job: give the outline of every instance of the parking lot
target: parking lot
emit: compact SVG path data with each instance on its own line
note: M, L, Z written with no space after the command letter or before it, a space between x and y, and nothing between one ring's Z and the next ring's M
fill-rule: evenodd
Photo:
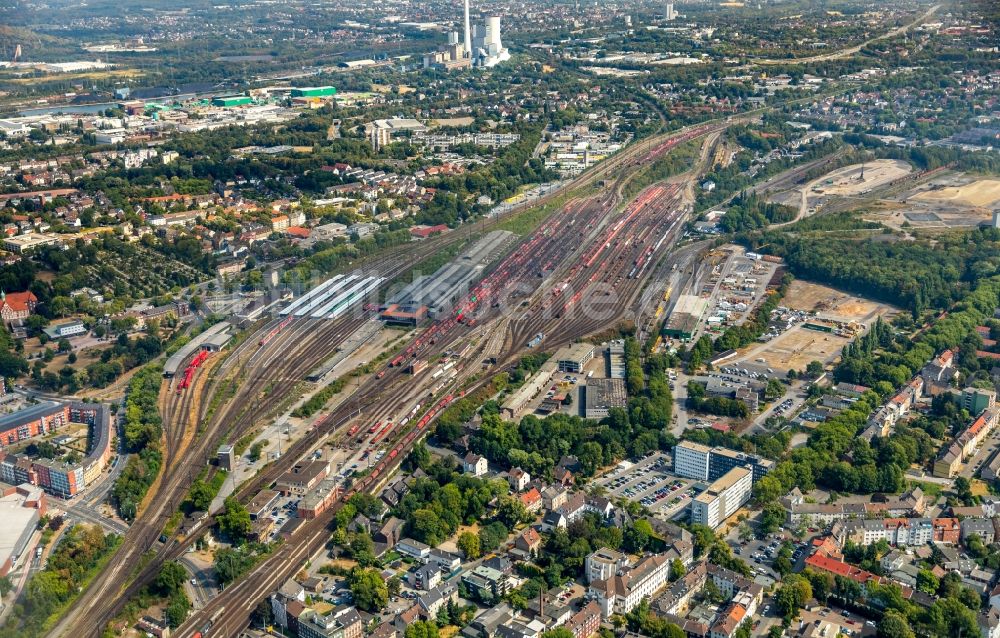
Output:
M642 504L654 514L664 518L672 518L681 512L700 491L691 480L674 476L669 470L672 464L669 456L663 453L657 453L646 457L636 464L622 463L614 470L603 476L598 482L611 495Z

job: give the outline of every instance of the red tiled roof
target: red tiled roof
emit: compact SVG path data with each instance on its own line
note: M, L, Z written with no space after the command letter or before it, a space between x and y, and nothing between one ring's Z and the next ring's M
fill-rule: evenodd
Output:
M840 561L828 557L821 554L814 554L806 559L806 565L815 568L848 578L862 584L866 583L872 580L878 581L879 577L874 574Z
M5 299L5 305L16 312L30 311L29 304L36 304L38 300L36 296L30 291L18 292L6 294Z

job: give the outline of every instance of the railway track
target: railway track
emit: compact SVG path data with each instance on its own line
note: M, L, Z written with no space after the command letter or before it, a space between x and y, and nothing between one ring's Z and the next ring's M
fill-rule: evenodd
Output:
M189 392L177 398L166 397L164 412L170 464L150 505L128 533L110 568L95 578L68 615L49 634L58 637L71 631L95 636L157 572L162 561L179 556L185 544L175 543L161 548L134 577L131 568L146 549L153 547L167 517L178 507L193 479L192 470L210 456L224 436L234 440L253 429L256 419L255 409L264 385L272 384L267 394L278 404L299 382L328 355L339 337L335 329L321 328L306 335L306 329L292 330L257 351L253 351L254 338L246 340L219 365L213 379L201 384L202 392ZM410 401L419 391L391 392L405 382L398 370L379 379L372 378L352 403L339 407L317 423L307 435L295 443L285 456L294 460L345 425L361 410L373 415L389 415L403 398ZM534 206L546 203L568 189L582 187L625 167L641 166L653 152L668 151L678 138L691 139L705 133L700 127L655 137L646 145L628 148L558 190L530 203ZM398 258L391 258L380 264L388 281L451 244L466 239L458 232L427 241ZM234 378L240 382L231 399L220 404L200 436L188 447L183 446L185 427L177 427L181 415L195 413L194 421L200 423L205 417L208 406L226 378ZM437 340L412 344L408 354L413 357L431 350L435 344L454 343L466 337L471 329L454 318L441 330ZM244 499L282 474L284 463L275 463L239 489L237 495ZM545 266L541 259L557 262L556 242L550 242L551 249L522 255L521 266ZM614 209L626 175L617 175L613 185L598 201L602 210ZM279 549L280 565L293 564L295 557L312 544L311 540L292 549ZM505 337L491 339L492 347L510 353L521 346ZM577 323L565 328L567 338L571 331L593 330L591 323ZM479 224L483 233L502 221L497 219ZM242 592L247 585L236 584L235 591ZM288 334L302 337L293 343ZM258 335L274 326L266 324ZM193 622L206 617L200 612ZM209 521L196 530L207 529ZM255 574L265 569L271 558ZM255 590L252 599L262 592ZM588 213L575 208L577 214Z

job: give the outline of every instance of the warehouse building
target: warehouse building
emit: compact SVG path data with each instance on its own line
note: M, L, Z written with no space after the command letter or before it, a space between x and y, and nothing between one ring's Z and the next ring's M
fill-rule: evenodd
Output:
M167 359L164 368L163 376L169 378L175 376L178 372L186 359L204 347L210 342L215 343L215 339L220 335L224 334L228 335L230 324L226 322L221 322L211 327L195 337ZM205 349L213 347L210 345Z
M709 486L707 490L696 497L691 503L691 523L702 524L712 529L716 528L732 515L750 499L753 483L751 469L740 467L732 470Z
M546 388L556 370L556 364L554 360L550 359L543 364L539 370L511 395L505 400L501 407L501 417L508 419L514 419L519 412L536 396Z
M624 340L612 340L608 345L607 352L607 376L611 378L625 379L625 363Z
M678 299L663 330L663 336L685 340L691 339L697 329L698 325L708 306L707 300L695 295L682 295Z
M627 395L624 380L620 379L589 379L585 388L585 417L589 419L601 419L609 416L611 408L627 408Z
M252 104L253 100L249 96L241 95L236 96L223 96L212 98L211 102L212 106L227 108Z
M313 98L332 97L337 94L336 88L332 86L324 86L320 87L306 87L292 88L290 95L294 98Z
M595 349L594 345L586 343L577 343L560 349L556 354L557 365L559 372L565 372L578 373L582 372L585 365L593 358Z
M46 513L46 501L44 492L37 487L25 484L14 486L0 484L0 515L5 523L0 528L0 578L7 576L19 559L25 552L38 526L39 518Z

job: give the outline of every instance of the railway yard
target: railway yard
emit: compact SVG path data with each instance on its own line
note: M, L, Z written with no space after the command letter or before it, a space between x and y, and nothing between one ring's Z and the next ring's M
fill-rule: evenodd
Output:
M577 186L592 183L616 164L621 171L611 186L571 199L511 249L509 234L489 234L481 241L482 263L469 277L451 268L447 277L434 280L434 319L351 385L349 396L311 420L300 437L283 443L281 457L263 465L253 477L235 486L234 495L244 503L272 484L296 462L328 446L339 451L337 466L366 470L348 486L342 471L336 486L313 517L297 519L291 542L282 543L246 576L212 598L173 634L188 638L210 625L212 636L235 636L259 602L328 541L328 524L343 501L355 492L375 490L398 466L413 443L426 433L431 423L454 399L488 381L479 374L484 360L496 361L497 371L515 363L520 354L534 346L549 350L616 325L621 320L635 320L642 291L678 239L691 208L687 181L697 179L697 172L646 187L632 201L622 202L621 189L627 177L681 143L720 132L726 125L703 126L658 138L654 143L629 149L577 180ZM96 635L157 572L162 562L182 557L199 534L213 525L213 516L183 521L175 534L158 543L164 526L187 492L196 471L223 444L250 438L289 409L302 394L319 390L305 379L375 317L365 299L433 254L463 239L459 232L424 241L374 268L331 278L297 299L223 353L192 352L176 364L162 385L160 400L166 442L164 468L110 567L96 577L72 612L55 628L53 635L78 634L81 627L93 628L84 635ZM423 297L405 291L409 306L426 304Z

